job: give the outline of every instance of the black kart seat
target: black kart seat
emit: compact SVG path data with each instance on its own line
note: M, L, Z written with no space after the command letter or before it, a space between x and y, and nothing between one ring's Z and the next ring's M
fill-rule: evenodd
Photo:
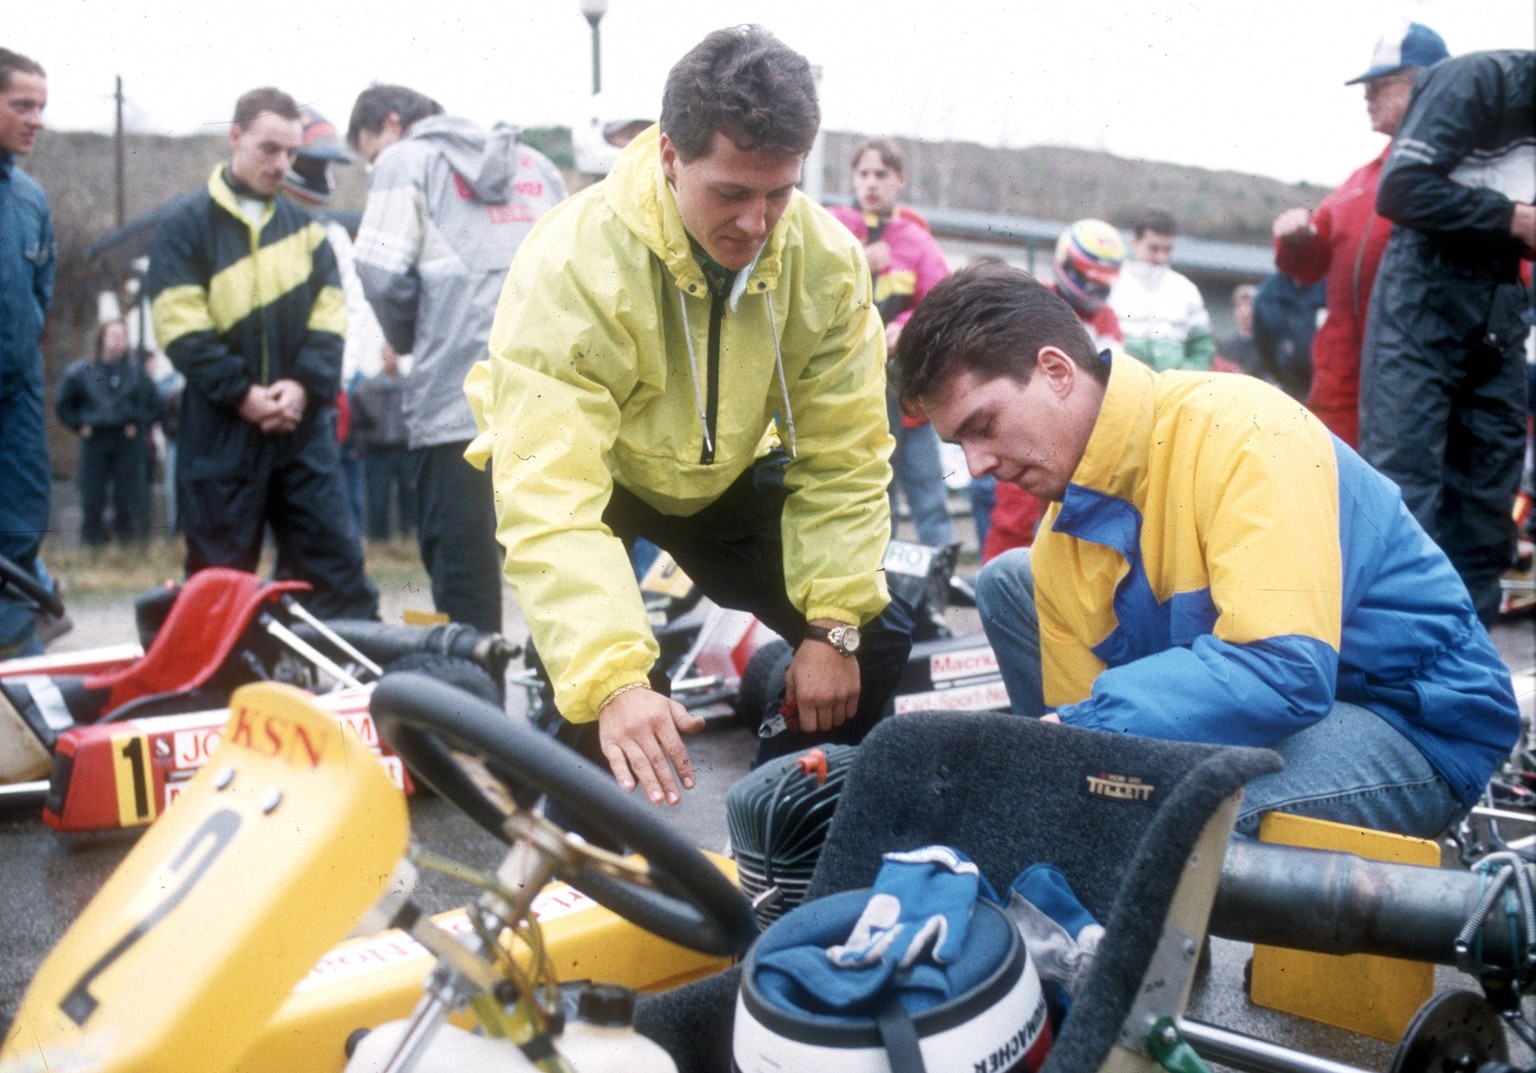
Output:
M1059 867L1082 902L1107 929L1096 961L1082 986L1041 1073L1150 1070L1157 1065L1145 1052L1145 1031L1156 1017L1182 1015L1244 782L1282 766L1278 755L1266 750L1167 742L1059 726L997 712L914 713L881 721L859 749L807 891L807 900L873 884L884 853L938 843L966 852L1000 893L1027 865L1047 861ZM735 971L644 1001L636 1024L674 1053L681 1071L728 1070Z

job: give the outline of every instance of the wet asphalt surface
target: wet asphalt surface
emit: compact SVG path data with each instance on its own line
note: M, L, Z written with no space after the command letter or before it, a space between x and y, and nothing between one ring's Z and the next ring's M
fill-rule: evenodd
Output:
M0 1024L9 1023L36 966L135 842L137 833L62 834L45 827L32 807L0 810L0 959ZM1213 939L1211 968L1198 982L1187 1016L1361 1068L1385 1070L1392 1064L1392 1045L1253 1006L1246 997L1242 974L1251 949L1246 944ZM699 784L669 815L693 844L719 852L726 848L725 793L732 781L744 773L755 750L755 739L726 720L717 720L689 743ZM417 795L409 805L415 840L453 858L492 866L499 857L499 843L442 799ZM70 607L77 628L54 644L52 651L79 650L134 637L131 608L78 602ZM1532 666L1536 661L1536 621L1528 618L1496 627L1495 639L1515 674L1528 720L1532 710ZM449 908L468 899L463 888L426 876L418 898L430 910ZM1437 991L1475 986L1471 979L1443 967L1437 973ZM385 620L421 597L419 593L384 594ZM951 626L958 631L978 629L973 611L950 610ZM509 598L507 636L520 638L524 626ZM520 693L513 689L508 708L520 710Z

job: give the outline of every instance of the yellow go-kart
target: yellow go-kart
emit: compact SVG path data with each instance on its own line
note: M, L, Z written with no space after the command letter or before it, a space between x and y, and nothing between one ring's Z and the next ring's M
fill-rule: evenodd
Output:
M512 1073L860 1071L1122 1073L1202 1070L1200 1051L1241 1069L1343 1068L1212 1032L1182 1018L1219 887L1228 924L1253 918L1231 888L1229 841L1243 782L1279 763L1269 751L1160 742L1056 727L993 712L928 713L885 720L859 748L803 908L836 906L877 879L883 853L953 841L994 884L1049 859L1105 932L1042 1061L1037 1001L1018 1002L1020 969L978 978L979 1012L944 1004L912 1017L905 1050L869 1031L836 1032L823 1020L753 1005L763 949L752 907L730 879L731 864L692 848L660 812L618 791L608 775L484 701L416 673L386 677L371 698L379 731L415 774L505 841L506 855L489 871L443 861L410 844L405 800L366 747L297 688L257 683L236 693L219 751L140 842L40 968L0 1049L0 1073L297 1073ZM1497 1018L1462 1001L1423 1023L1401 1073L1503 1061ZM413 869L448 869L482 890L464 910L428 917L411 898ZM512 802L541 794L634 855L602 852ZM1272 892L1285 865L1252 869L1251 896ZM992 929L988 942L1015 943L1013 928Z

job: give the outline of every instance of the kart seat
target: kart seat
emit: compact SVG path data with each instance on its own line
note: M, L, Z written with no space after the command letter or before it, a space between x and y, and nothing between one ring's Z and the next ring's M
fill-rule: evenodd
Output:
M1041 1073L1149 1071L1158 1068L1145 1047L1146 1031L1157 1016L1179 1017L1185 1006L1244 782L1282 766L1278 755L1266 750L1160 741L1060 726L995 711L905 714L878 723L858 751L808 888L807 900L873 884L884 853L938 843L955 846L971 857L1000 893L1028 865L1047 860L1060 868L1084 905L1107 928L1095 964L1084 980ZM671 1051L683 1073L728 1069L738 969L641 1001L636 1026Z
M184 583L166 619L143 657L128 666L85 679L86 690L108 690L103 717L140 698L193 690L205 684L226 661L263 606L277 602L284 593L309 590L309 584L296 581L267 581L251 573L213 566L196 573Z

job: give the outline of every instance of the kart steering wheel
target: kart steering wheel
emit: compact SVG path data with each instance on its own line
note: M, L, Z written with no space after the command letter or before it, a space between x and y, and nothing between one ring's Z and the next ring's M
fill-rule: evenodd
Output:
M479 698L419 673L407 672L385 676L375 687L369 704L381 736L416 775L484 827L505 840L503 810L485 796L454 757L450 745L477 755L495 777L513 791L532 790L546 795L584 823L601 830L646 860L648 882L616 877L583 855L575 868L560 869L559 877L630 921L670 941L712 955L741 956L758 933L754 915L746 897L660 814L619 789L612 776L552 739L512 720L505 712Z
M38 609L55 617L62 617L65 613L64 606L56 594L45 587L31 572L24 570L8 557L0 555L0 590L12 589L24 596Z

